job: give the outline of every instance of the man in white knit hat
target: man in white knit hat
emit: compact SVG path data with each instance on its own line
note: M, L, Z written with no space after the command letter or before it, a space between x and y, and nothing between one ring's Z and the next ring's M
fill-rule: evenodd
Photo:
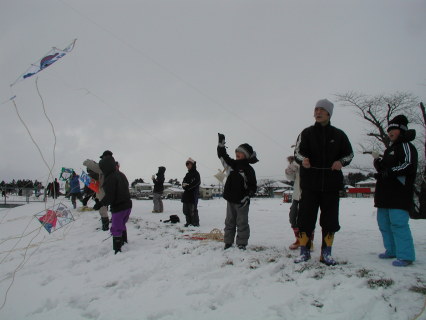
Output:
M300 165L300 185L302 191L299 206L298 223L299 231L300 255L295 261L297 263L310 260L310 248L312 237L312 233L315 228L319 208L321 212L320 223L322 230L321 262L327 265L336 265L335 260L330 256L335 232L339 231L339 191L343 189L343 175L341 169L350 163L353 157L352 147L345 133L339 129L331 126L330 121L334 107L333 103L326 99L321 99L315 104L314 112L315 124L303 130L298 139L294 153L296 162Z

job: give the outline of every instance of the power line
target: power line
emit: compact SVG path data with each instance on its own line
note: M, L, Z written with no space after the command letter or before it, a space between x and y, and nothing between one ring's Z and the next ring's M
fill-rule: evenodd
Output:
M119 36L106 28L102 25L90 17L66 2L62 0L57 0L91 23L110 36L130 49L146 59L163 71L184 84L196 92L200 95L236 118L259 133L263 136L277 145L282 148L285 148L281 143L258 128L254 125L238 115L238 114L232 111L225 107L223 103L220 102L216 99L206 93L198 87L167 67L138 48L134 45L124 40Z

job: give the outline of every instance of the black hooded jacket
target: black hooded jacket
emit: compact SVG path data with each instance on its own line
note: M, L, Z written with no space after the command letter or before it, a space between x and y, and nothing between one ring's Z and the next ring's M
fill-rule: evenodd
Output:
M103 206L110 206L111 213L116 213L124 210L132 208L132 202L130 198L129 188L129 184L127 179L125 175L121 172L116 169L116 163L115 159L111 156L107 156L102 158L99 163L99 166L103 173L105 178L104 179L103 188L105 192L105 195L101 201L100 201Z
M182 184L187 184L187 185L183 187L184 191L181 202L186 203L196 203L198 202L199 192L199 187L201 183L200 175L198 171L196 169L196 162L195 162L185 176Z
M237 160L230 158L226 151L226 147L218 146L217 153L223 164L232 169L227 178L224 188L223 198L228 201L234 203L240 203L246 196L253 197L257 190L257 182L254 168L249 164L257 162L257 158L251 162L247 159Z
M343 174L341 170L330 170L335 161L340 161L343 166L347 166L352 160L354 155L348 138L343 131L330 125L323 126L316 121L315 125L309 127L303 130L299 136L296 145L294 154L296 162L300 165L300 183L301 189L309 189L317 191L334 191L343 189ZM309 169L302 167L303 158L309 158L311 166Z
M375 207L381 208L411 210L413 205L413 199L414 185L418 162L418 156L416 148L410 142L415 139L415 130L409 130L405 132L402 131L400 137L389 148L385 150L383 157L379 158L374 161L374 165L378 173L376 176L377 180L375 192Z
M153 179L154 187L153 192L155 193L159 193L159 194L163 193L164 189L164 184L165 178L164 174L166 170L166 168L164 167L159 167L158 170L158 172L155 179Z

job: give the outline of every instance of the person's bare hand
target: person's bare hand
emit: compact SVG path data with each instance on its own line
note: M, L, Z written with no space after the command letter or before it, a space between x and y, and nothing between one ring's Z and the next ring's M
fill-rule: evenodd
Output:
M302 166L305 168L310 168L311 166L309 158L304 158L303 163L302 161Z
M341 162L339 161L335 161L332 166L331 169L331 170L335 170L339 171L341 170L343 166Z

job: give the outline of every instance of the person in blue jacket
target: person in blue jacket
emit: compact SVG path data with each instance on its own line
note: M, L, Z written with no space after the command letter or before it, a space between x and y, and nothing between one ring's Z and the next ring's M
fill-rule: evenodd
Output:
M79 175L78 175L73 171L72 175L70 179L70 191L71 201L74 209L76 209L76 198L78 198L81 202L82 200L82 196L81 192L80 187Z
M412 235L408 224L409 218L409 211L412 210L414 204L413 200L414 184L416 176L418 161L418 157L417 150L411 142L414 140L416 132L413 130L408 130L408 119L403 115L398 115L390 121L387 129L389 138L391 142L381 157L377 151L373 151L374 165L377 171L376 177L377 181L376 185L374 202L377 209L377 219L379 228L382 235L384 245L386 252L379 254L379 258L384 259L390 259L397 258L392 262L393 266L404 267L412 264L415 259L415 253Z

